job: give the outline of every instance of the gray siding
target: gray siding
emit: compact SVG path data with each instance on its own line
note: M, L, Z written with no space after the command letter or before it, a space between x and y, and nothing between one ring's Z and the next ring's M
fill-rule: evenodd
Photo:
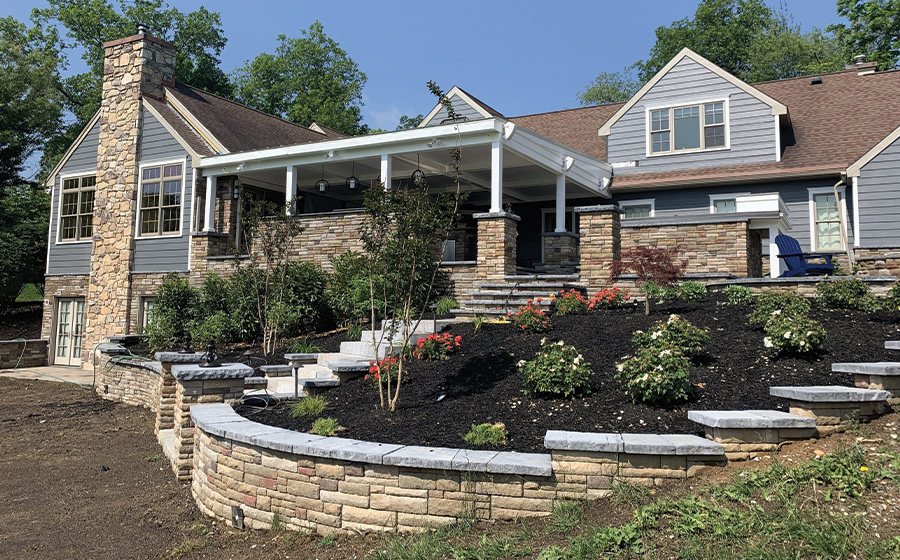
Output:
M775 161L775 121L770 107L689 58L683 58L612 127L608 142L608 162L639 162L636 168L616 168L616 174L674 170ZM730 150L676 154L646 157L646 107L674 106L728 98L729 106Z
M61 184L61 176L77 174L92 174L96 172L100 125L99 120L90 130L82 142L58 173L53 186L50 222L50 234L48 246L48 258L47 273L51 275L70 274L86 274L90 273L91 242L67 243L58 243L58 227Z
M459 117L464 117L471 121L486 118L473 107L468 104L459 96L455 96L450 99L453 109ZM428 122L426 126L435 126L440 125L442 121L448 118L447 109L442 106L436 115Z
M182 196L182 236L147 239L136 239L135 243L133 272L154 272L187 271L189 266L190 222L191 224L190 205L193 196L191 179L192 175L192 159L177 141L150 112L144 110L142 134L139 149L138 159L143 166L148 163L186 159Z
M896 140L888 147L862 168L858 182L859 191L860 237L861 246L881 246L900 247L900 198L900 140Z
M797 239L804 251L812 251L809 206L809 188L833 187L835 179L817 180L720 187L697 188L678 190L645 191L614 196L615 200L620 203L638 199L655 199L655 217L710 215L710 195L716 194L765 193L778 192L788 210L788 219L792 227L789 235ZM846 198L849 242L853 243L853 212L852 199L848 189Z

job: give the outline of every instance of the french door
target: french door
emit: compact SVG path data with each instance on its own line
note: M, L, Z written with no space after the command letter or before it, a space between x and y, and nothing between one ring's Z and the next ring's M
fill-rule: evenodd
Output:
M83 341L85 303L83 298L58 298L54 360L54 364L63 365L80 366Z

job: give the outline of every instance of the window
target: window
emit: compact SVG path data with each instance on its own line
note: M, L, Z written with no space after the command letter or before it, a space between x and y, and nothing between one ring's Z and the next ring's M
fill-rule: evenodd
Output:
M146 237L172 235L178 235L181 231L181 207L183 176L183 164L177 163L143 168L141 174L140 206L139 223L139 236Z
M651 154L668 153L682 151L721 148L726 147L725 102L713 102L682 107L658 109L650 111L650 136L649 148Z
M714 201L714 213L719 214L736 213L736 199L720 199Z
M543 219L543 233L551 233L556 231L556 214L555 210L546 209L542 209ZM579 223L575 216L574 212L571 208L567 208L564 219L564 223L565 231L570 232L577 232L579 227Z
M141 333L145 332L147 326L152 318L152 314L155 304L155 297L140 297L140 328L139 332Z
M59 241L90 241L93 234L93 216L96 180L95 175L63 179L60 207Z
M655 199L644 199L642 200L620 201L620 207L624 210L623 219L629 219L652 218L655 214Z
M842 246L840 231L840 217L837 200L833 191L829 192L811 193L812 199L813 230L815 250L840 250Z

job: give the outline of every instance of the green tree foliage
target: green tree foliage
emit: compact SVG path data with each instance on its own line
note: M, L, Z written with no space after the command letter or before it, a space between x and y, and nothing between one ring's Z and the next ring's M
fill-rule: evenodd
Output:
M418 113L418 115L411 117L407 115L402 115L399 120L398 124L395 130L404 130L413 129L419 126L419 124L424 120L424 115Z
M235 95L240 102L264 112L279 116L302 126L308 126L315 122L349 134L364 134L368 128L361 123L362 90L368 78L337 42L327 36L321 23L316 21L297 38L278 35L278 45L274 54L263 53L234 72Z
M636 65L632 65L619 72L601 72L577 97L582 106L587 106L614 103L626 101L641 87L634 70Z
M137 23L144 23L149 27L151 34L177 45L176 80L221 95L230 95L231 87L226 75L219 68L221 52L226 43L220 15L203 8L187 13L170 6L161 0L48 0L48 7L33 10L32 19L39 33L52 41L46 46L59 52L59 73L67 67L72 54L80 52L89 71L56 80L57 93L65 100L64 108L74 116L74 120L60 133L49 139L44 148L43 167L48 170L61 156L99 107L101 94L104 59L103 42L134 35Z
M837 14L849 20L849 24L837 24L829 26L828 30L833 32L841 45L844 60L849 63L854 56L862 54L877 62L879 70L887 70L895 68L900 60L900 0L837 0Z
M31 184L23 184L5 189L3 200L0 204L0 264L0 313L13 303L23 284L32 283L43 286L44 266L47 248L47 233L50 202L50 197L46 191L37 185Z

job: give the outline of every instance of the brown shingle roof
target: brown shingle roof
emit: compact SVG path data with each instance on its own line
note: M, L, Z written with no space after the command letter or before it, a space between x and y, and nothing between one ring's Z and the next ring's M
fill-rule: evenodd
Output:
M464 90L458 86L455 86L473 101L486 111L493 117L505 118L503 114L489 106L474 96Z
M190 147L201 157L216 155L216 153L197 133L171 106L166 103L154 98L148 96L144 98L144 102L154 108L160 115Z
M621 107L623 103L612 104L558 111L510 118L510 121L545 137L578 150L585 154L605 161L607 156L607 144L605 138L598 136L597 131L602 124L607 120Z
M176 100L230 152L238 152L313 142L331 139L336 136L320 133L261 112L204 91L182 84L178 84L166 89L168 95Z

